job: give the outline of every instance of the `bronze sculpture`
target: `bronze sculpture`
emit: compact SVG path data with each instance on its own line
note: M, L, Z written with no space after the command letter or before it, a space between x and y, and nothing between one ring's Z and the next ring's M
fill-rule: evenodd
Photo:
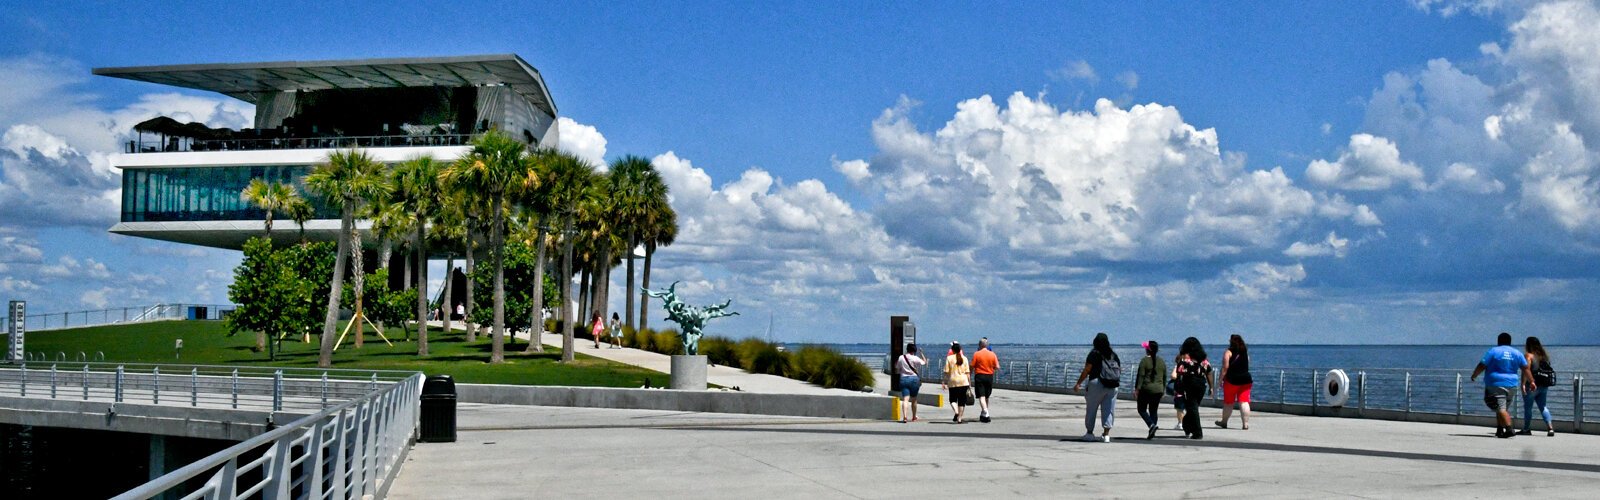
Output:
M731 299L719 305L712 305L701 308L689 305L679 300L675 292L677 280L664 290L640 289L649 296L663 299L663 307L668 313L668 320L675 322L680 326L684 355L697 355L699 341L706 322L710 319L738 315L739 313L724 310L731 305Z

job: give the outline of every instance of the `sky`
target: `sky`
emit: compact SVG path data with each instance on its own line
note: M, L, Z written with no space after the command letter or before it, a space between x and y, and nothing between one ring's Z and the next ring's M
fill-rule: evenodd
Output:
M1549 343L1600 343L1600 29L1600 1L1417 0L1273 5L1093 5L861 2L458 3L327 3L170 2L138 8L94 2L32 2L0 11L0 298L28 300L33 313L172 302L223 303L239 253L108 234L118 215L120 173L109 162L133 124L158 114L236 128L250 124L253 107L225 96L90 75L93 67L515 53L541 71L559 108L561 147L598 163L633 154L651 159L667 180L682 233L657 255L652 284L675 282L690 302L733 301L741 316L713 321L707 333L802 342L886 342L889 315L910 315L924 338L1084 344L1101 330L1118 342L1195 336L1218 343L1234 332L1260 343L1486 343L1499 331L1539 336ZM625 277L620 269L611 276L618 307Z

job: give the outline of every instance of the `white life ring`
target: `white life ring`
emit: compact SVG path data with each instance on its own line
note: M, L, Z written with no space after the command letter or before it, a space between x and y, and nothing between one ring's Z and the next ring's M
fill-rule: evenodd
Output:
M1338 369L1327 371L1323 384L1323 396L1331 407L1342 407L1348 401L1349 395L1350 381L1346 373Z

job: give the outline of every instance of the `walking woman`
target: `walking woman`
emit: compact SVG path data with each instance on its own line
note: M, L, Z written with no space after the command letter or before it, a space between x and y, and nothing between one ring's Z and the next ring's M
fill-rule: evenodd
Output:
M916 345L908 343L905 352L896 362L897 372L900 377L901 395L903 400L902 405L902 423L917 421L917 400L921 383L919 376L920 370L927 362L926 357L919 353Z
M1165 362L1158 357L1159 345L1157 341L1151 340L1143 343L1146 355L1140 362L1136 373L1135 394L1137 412L1148 427L1147 439L1153 439L1158 429L1158 415L1160 403L1165 392L1168 371Z
M942 386L948 389L953 413L953 423L963 423L964 408L969 404L970 392L969 394L971 368L967 358L963 355L961 345L957 342L952 342L950 346L950 353L947 357L943 370L944 375Z
M1534 391L1523 396L1524 415L1523 428L1518 434L1525 435L1531 435L1532 410L1536 404L1547 427L1547 436L1554 436L1551 414L1547 406L1547 393L1549 388L1555 384L1555 374L1548 355L1541 342L1537 337L1528 336L1525 343L1525 355L1532 374L1535 387Z
M1249 370L1249 359L1246 344L1240 335L1234 334L1230 336L1229 347L1223 354L1223 402L1221 419L1214 423L1221 428L1227 428L1234 405L1237 403L1240 413L1241 429L1249 430L1251 391L1253 383Z
M1202 345L1195 337L1188 337L1182 344L1172 376L1176 382L1177 397L1183 401L1184 409L1182 428L1187 438L1194 439L1203 439L1203 430L1199 413L1199 406L1207 392L1215 389L1215 382L1212 376L1212 368Z
M1086 378L1089 382L1085 396L1086 408L1084 441L1097 441L1110 442L1109 432L1113 428L1117 388L1120 384L1121 365L1120 360L1112 349L1107 334L1100 332L1093 339L1092 348L1085 361L1085 365L1075 386L1074 391L1080 390ZM1100 415L1102 434L1098 439L1094 434L1095 423L1097 411Z

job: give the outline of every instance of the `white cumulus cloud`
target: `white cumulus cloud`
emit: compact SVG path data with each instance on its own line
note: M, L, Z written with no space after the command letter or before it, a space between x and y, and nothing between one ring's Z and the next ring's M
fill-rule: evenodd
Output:
M569 118L563 116L558 118L557 126L559 130L558 148L585 160L603 169L607 166L605 160L607 140L594 126L579 123Z
M1359 132L1351 136L1346 150L1335 161L1313 160L1307 167L1307 178L1320 185L1336 189L1362 191L1386 190L1398 185L1419 189L1423 187L1423 173L1417 165L1402 160L1396 144L1385 138Z

